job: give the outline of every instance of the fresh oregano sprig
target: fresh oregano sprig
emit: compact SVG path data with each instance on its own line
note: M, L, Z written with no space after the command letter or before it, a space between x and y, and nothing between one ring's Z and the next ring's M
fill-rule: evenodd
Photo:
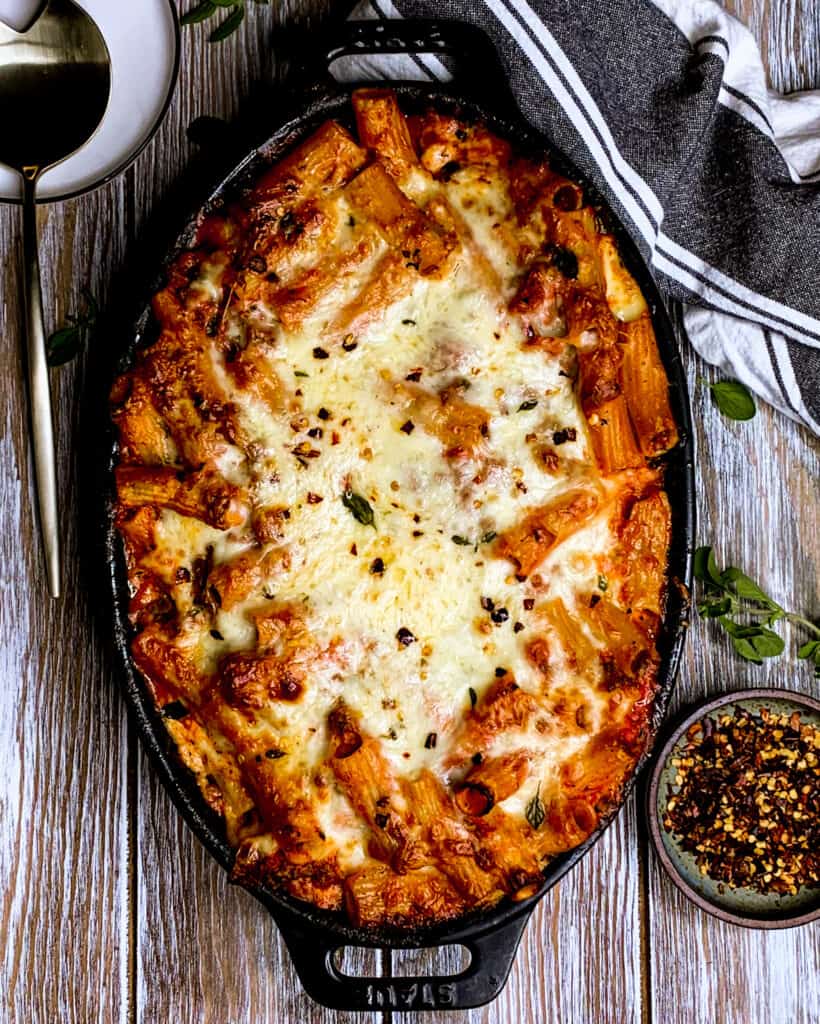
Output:
M221 10L229 10L227 17L213 29L209 36L209 42L214 43L222 41L234 33L243 22L246 12L246 0L201 0L201 2L181 16L180 21L181 25L190 25L204 21L214 16ZM253 0L258 4L267 4L270 0Z
M52 367L63 365L77 356L86 343L91 330L96 323L99 311L98 303L87 288L82 288L81 294L85 304L85 311L76 315L66 315L67 324L50 335L46 342L46 356L48 365Z
M697 606L700 615L717 621L729 636L736 652L744 659L760 665L765 658L780 656L785 646L782 637L770 627L780 620L787 621L811 633L811 638L798 649L798 657L813 664L815 673L820 679L820 626L800 615L786 610L766 594L750 577L732 565L719 571L711 545L696 549L694 560L694 574L703 587Z

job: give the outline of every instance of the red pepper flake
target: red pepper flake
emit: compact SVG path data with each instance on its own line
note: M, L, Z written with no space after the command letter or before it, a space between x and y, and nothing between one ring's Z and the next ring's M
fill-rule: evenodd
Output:
M409 646L417 640L415 636L407 627L402 627L396 632L396 637L400 645L405 646Z
M525 627L519 620L514 623L513 629L516 634L522 631Z
M317 414L319 419L325 421L331 418L331 412L324 407L320 407Z
M371 564L369 570L370 574L375 575L382 575L385 571L385 565L381 557L377 557Z
M323 496L317 494L313 492L307 492L307 503L313 505L318 504L323 501Z
M415 428L414 424L410 419L401 426L400 430L408 435L412 433Z
M437 732L432 732L427 735L424 744L425 749L435 749L437 742Z
M355 543L351 544L350 551L351 555L357 556L356 555L358 554L357 547L356 543L354 542Z
M534 598L525 598L523 601L523 605L524 609L529 611L533 609L535 602Z
M326 350L319 346L313 347L313 357L319 360L323 360L329 358L329 354Z
M801 887L820 888L820 751L820 727L802 723L799 712L780 716L763 707L757 716L736 705L733 713L708 716L691 726L682 742L674 749L671 764L677 771L668 792L662 822L684 850L694 854L701 873L732 888L741 886L763 893L796 894Z
M331 437L331 442L333 446L340 444L340 436L337 431L333 431Z
M413 370L405 376L405 380L413 382L419 382L421 378L423 372L423 368L418 368Z

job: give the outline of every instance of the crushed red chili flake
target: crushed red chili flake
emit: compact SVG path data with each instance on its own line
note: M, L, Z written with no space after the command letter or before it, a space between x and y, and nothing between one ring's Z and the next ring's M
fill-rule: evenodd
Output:
M796 894L801 887L820 887L820 727L802 722L798 712L782 716L762 707L759 717L737 706L732 714L707 717L690 727L670 762L677 771L663 813L663 824L684 850L694 854L701 873L732 888L743 886L761 893Z

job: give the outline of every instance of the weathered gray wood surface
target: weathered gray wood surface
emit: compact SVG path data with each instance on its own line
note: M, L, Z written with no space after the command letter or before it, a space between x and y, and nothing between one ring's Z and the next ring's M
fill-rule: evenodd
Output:
M3 263L0 311L6 370L0 396L0 698L0 1024L125 1024L313 1024L346 1019L317 1007L303 994L273 923L250 897L231 888L180 820L128 731L80 571L78 514L79 408L86 368L84 359L53 374L66 560L65 598L55 607L29 582L39 574L39 548L31 517L31 483L19 343L18 212L5 207L0 212ZM625 1024L654 1020L666 1024L816 1024L820 1019L820 926L773 934L722 925L686 904L661 874L639 833L634 799L596 848L541 904L529 924L508 986L494 1005L471 1013L438 1015L442 1023ZM126 175L90 196L43 210L40 221L48 330L62 324L86 285L105 303L113 273L122 268L157 201L193 155L184 128L199 114L232 116L276 69L269 45L272 24L317 22L331 5L329 0L291 0L268 9L254 6L239 36L219 48L206 46L202 29L185 32L181 79L168 117L154 143ZM818 615L820 452L807 433L766 408L748 425L722 420L695 381L704 366L687 356L699 445L700 540L713 540L721 554L759 575L777 597ZM812 0L735 0L726 5L744 18L762 40L774 85L785 90L820 85L820 6ZM808 670L791 656L761 670L745 666L695 622L676 698L677 705L731 685L768 683L812 690ZM393 969L402 973L448 965L446 955L394 954ZM359 969L379 970L377 957L353 957ZM416 1016L393 1014L405 1024Z

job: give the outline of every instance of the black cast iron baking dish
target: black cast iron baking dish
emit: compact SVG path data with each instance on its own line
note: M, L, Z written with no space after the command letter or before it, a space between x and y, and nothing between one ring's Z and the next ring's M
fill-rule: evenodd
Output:
M543 890L519 904L506 900L492 908L411 932L394 930L366 931L355 928L341 913L324 911L263 886L250 890L272 914L285 940L304 988L319 1003L340 1010L472 1008L492 1000L504 985L524 927L538 899L586 853L615 815L614 810L583 845L555 859L545 870ZM391 82L405 111L432 106L483 122L522 148L550 152L562 170L584 185L583 177L525 122L512 101L493 46L481 30L455 21L409 21L397 22L357 22L337 26L332 44L313 48L319 55L300 76L287 113L269 113L267 141L251 150L193 214L166 255L166 263L190 244L201 212L221 202L330 116L351 124L350 86L336 84L327 69L340 56L385 53L431 53L469 59L453 86ZM652 741L666 710L685 634L694 532L693 459L688 398L673 329L653 279L624 230L613 223L623 253L650 306L660 351L669 377L674 412L682 441L665 457L667 488L673 511L673 534L669 565L670 582L667 607L659 639L661 664L651 732ZM114 428L105 412L104 557L113 612L112 639L117 651L122 689L141 740L162 782L193 831L222 866L229 870L234 859L218 817L206 806L193 779L178 759L146 687L129 658L131 631L127 615L128 592L122 548L113 521L116 444ZM450 977L359 978L340 974L333 953L342 946L417 948L462 943L472 955L468 968ZM119 374L130 366L137 348L151 339L154 326L148 297L132 323L114 369ZM149 297L164 284L164 265L143 294ZM648 755L647 750L626 787L625 798Z

